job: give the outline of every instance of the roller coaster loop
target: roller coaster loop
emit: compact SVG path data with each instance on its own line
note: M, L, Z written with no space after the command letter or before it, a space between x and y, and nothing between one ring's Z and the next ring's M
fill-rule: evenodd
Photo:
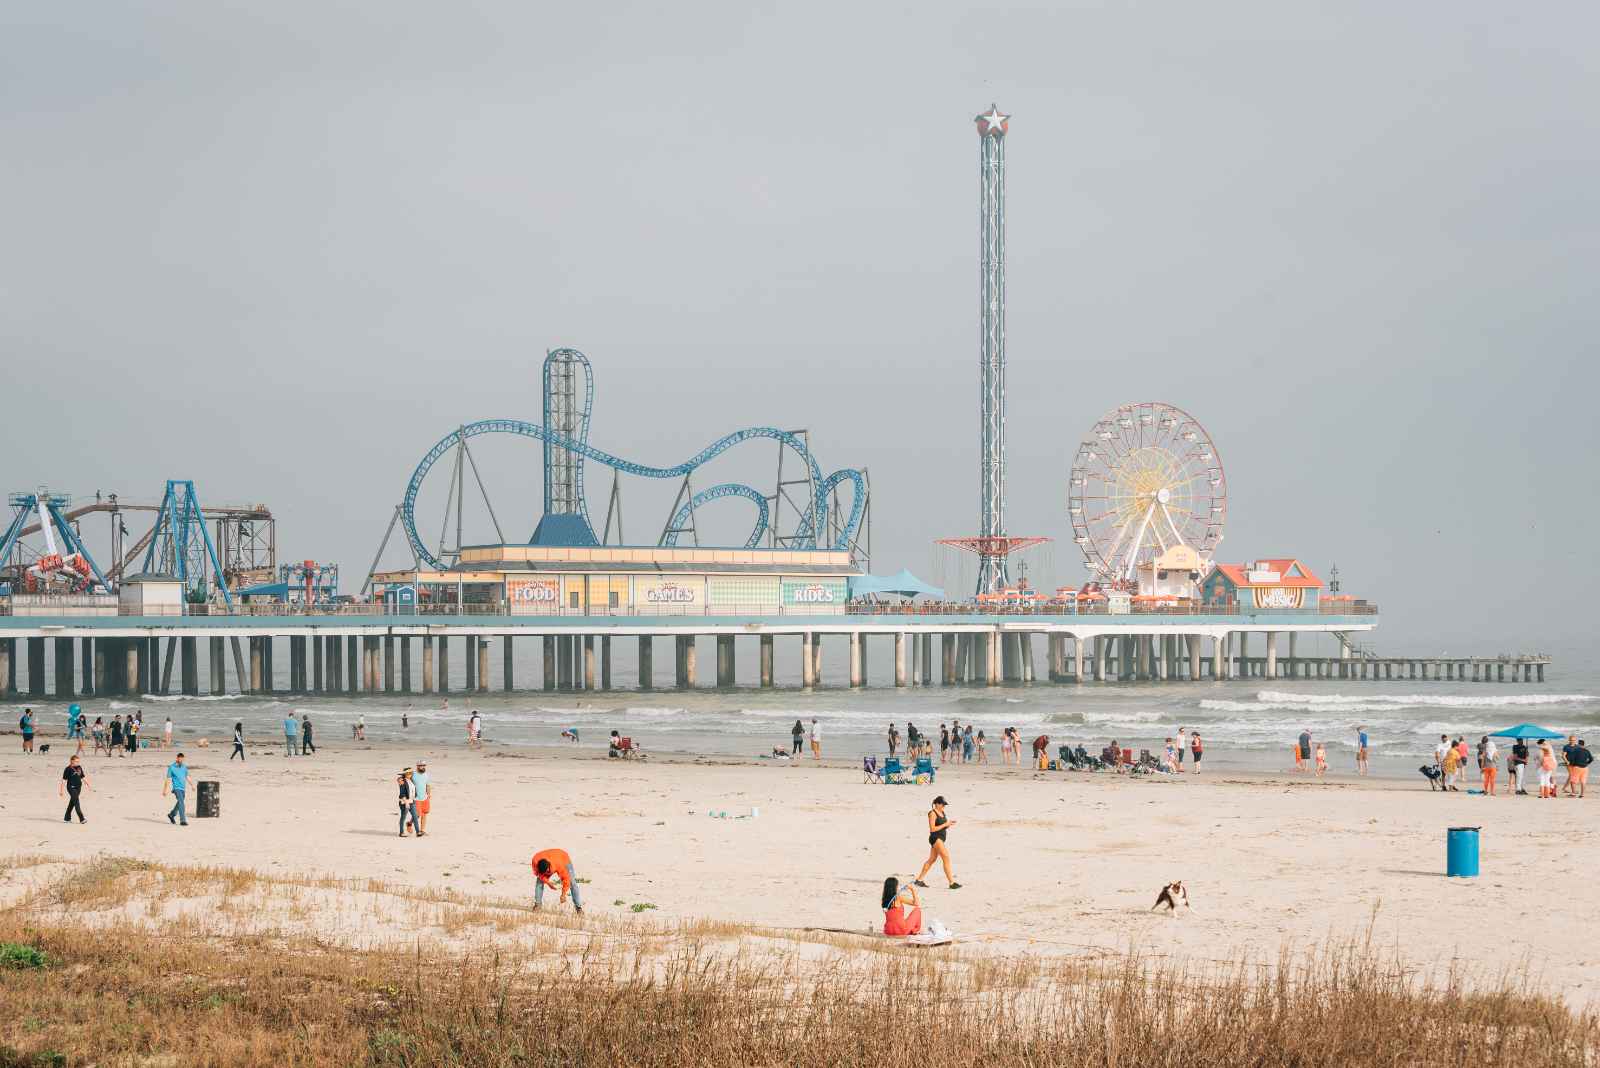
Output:
M684 477L733 446L756 437L775 440L794 451L809 467L815 492L798 528L794 543L801 547L816 548L819 533L826 525L829 493L844 480L851 480L854 492L850 513L834 541L834 549L849 549L861 521L866 499L866 483L860 472L845 468L826 477L799 437L772 427L746 427L717 440L686 461L671 467L654 467L625 460L577 440L549 431L537 424L508 418L470 422L446 435L427 452L411 476L401 504L401 519L410 545L423 566L441 570L444 564L428 550L417 530L414 511L419 489L433 464L463 439L488 434L509 434L529 437L567 450L629 475L662 479ZM683 521L696 505L720 497L735 495L761 501L763 507L749 544L759 540L769 520L762 495L751 487L729 488L735 484L725 484L696 495L679 513ZM683 525L676 516L671 527Z

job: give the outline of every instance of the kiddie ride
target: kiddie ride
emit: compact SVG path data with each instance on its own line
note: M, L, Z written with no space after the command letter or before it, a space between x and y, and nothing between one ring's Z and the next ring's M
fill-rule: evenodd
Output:
M106 592L111 588L74 529L61 513L61 509L70 503L70 498L41 489L36 493L13 494L8 498L15 514L0 543L0 586L8 578L25 593L61 593ZM35 532L42 533L45 547L30 560L25 558L30 549L22 542L23 535Z

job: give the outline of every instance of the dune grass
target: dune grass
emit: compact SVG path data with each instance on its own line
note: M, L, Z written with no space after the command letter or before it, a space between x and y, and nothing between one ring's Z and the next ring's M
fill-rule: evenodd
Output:
M1191 1068L1246 1065L1600 1065L1600 1016L1570 1009L1513 977L1491 982L1420 976L1362 942L1276 960L1197 965L1126 954L1092 958L1006 957L958 951L867 951L864 938L797 936L736 925L507 912L508 903L412 900L419 906L447 908L469 942L420 939L409 945L363 950L273 928L208 927L186 920L125 920L110 928L86 921L85 910L117 908L128 918L176 885L221 887L246 907L275 880L219 870L173 869L103 857L62 874L26 904L0 911L0 942L27 965L0 970L0 1067L43 1064L484 1066L565 1065L760 1065L899 1066L1170 1065ZM290 893L320 880L285 882Z

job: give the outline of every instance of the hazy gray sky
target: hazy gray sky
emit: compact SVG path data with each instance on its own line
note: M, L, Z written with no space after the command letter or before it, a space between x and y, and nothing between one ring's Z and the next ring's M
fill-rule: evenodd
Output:
M459 421L538 416L537 372L546 347L581 347L597 365L595 444L634 459L672 464L738 425L807 426L824 467L871 467L878 569L929 570L931 538L974 532L977 507L977 145L971 117L993 100L1014 115L1009 142L1010 530L1056 537L1054 581L1083 578L1064 517L1066 475L1076 440L1109 407L1153 398L1181 405L1208 425L1226 463L1231 495L1224 559L1295 554L1384 605L1380 646L1421 651L1569 646L1595 600L1596 298L1600 10L1580 3L1222 4L597 5L120 3L0 5L1 342L8 400L0 426L3 483L153 498L167 477L195 478L205 500L268 502L279 517L282 558L338 559L354 588L418 457ZM502 520L526 535L540 494L537 447L512 441L484 451ZM671 490L629 487L630 540L654 540ZM728 501L709 523L733 538L749 506ZM769 479L767 449L728 472ZM603 478L591 468L593 506L603 507Z

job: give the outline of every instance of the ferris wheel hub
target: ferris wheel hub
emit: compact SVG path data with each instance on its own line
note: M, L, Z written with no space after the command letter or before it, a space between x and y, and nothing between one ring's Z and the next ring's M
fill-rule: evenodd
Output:
M1164 505L1169 503L1171 499L1171 492L1168 488L1162 487L1156 494L1156 498L1158 502Z

